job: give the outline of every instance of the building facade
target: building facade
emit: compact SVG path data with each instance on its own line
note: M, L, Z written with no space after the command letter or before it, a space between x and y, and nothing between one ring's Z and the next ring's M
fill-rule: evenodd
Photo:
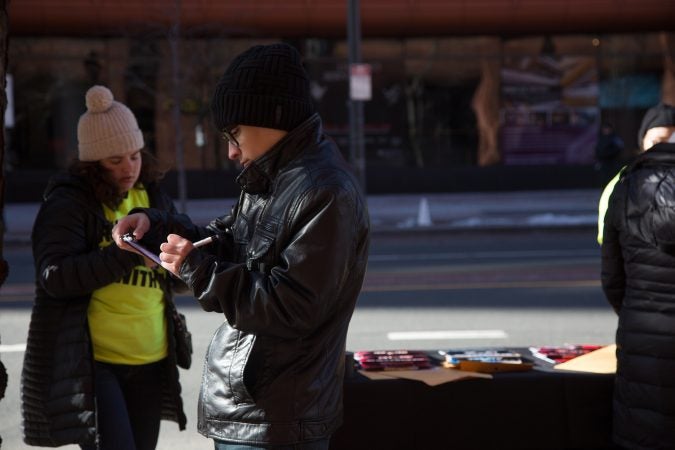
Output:
M674 0L602 0L589 3L575 0L543 2L507 1L392 1L362 0L362 61L370 66L372 98L364 103L367 186L369 193L514 189L546 189L599 186L595 148L601 123L611 123L625 144L622 159L629 159L637 150L636 133L644 110L661 100L675 105L675 34L665 17L675 17ZM348 108L350 75L345 2L258 2L209 5L195 0L172 1L92 0L87 8L75 0L26 0L9 4L10 40L8 71L12 79L12 122L6 124L8 201L31 201L50 172L65 168L77 154L76 123L84 109L84 93L92 84L105 84L136 113L148 147L170 171L167 181L175 184L176 169L186 170L188 197L231 196L237 189L232 180L238 169L227 160L227 149L210 122L208 107L214 84L234 56L252 44L284 40L300 49L312 79L312 93L326 129L349 158Z

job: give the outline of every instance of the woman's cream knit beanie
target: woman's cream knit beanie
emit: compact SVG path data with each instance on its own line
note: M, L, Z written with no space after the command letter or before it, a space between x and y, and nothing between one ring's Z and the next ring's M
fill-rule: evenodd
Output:
M80 161L96 161L106 158L120 155L143 148L144 144L143 136L138 126L136 118L128 107L114 100L112 92L106 87L97 85L90 88L86 94L86 101L87 111L80 118L78 124L78 144Z

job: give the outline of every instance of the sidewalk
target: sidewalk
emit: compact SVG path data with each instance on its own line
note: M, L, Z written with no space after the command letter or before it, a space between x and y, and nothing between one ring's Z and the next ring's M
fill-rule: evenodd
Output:
M367 197L373 232L385 232L427 230L507 229L530 228L595 227L597 223L597 208L600 190L566 190L472 193L381 195ZM10 203L5 205L6 232L5 243L30 243L30 233L39 205L35 203ZM230 210L236 199L192 199L187 201L187 213L195 223L206 224L209 220Z

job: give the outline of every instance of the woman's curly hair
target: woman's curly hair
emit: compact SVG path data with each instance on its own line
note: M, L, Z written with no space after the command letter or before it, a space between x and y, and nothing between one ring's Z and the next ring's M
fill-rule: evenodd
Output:
M126 196L126 193L120 194L117 187L110 179L107 175L106 169L97 161L85 161L75 160L68 169L71 174L82 178L91 186L97 200L114 210L119 206ZM159 162L155 156L145 150L141 150L142 161L140 174L136 185L142 183L145 187L149 184L159 182L164 176L166 171L161 168Z

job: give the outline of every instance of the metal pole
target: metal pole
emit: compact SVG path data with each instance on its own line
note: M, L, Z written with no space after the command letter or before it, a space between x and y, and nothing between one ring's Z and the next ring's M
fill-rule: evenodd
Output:
M350 155L350 160L355 169L357 178L364 192L366 191L365 160L364 131L364 108L363 101L349 98L349 107ZM349 0L348 5L348 38L350 77L352 64L361 63L361 36L360 13L360 0Z
M5 282L9 272L9 266L7 262L4 258L4 248L5 222L4 210L5 202L5 174L4 163L6 142L5 135L5 117L7 105L6 86L7 88L6 80L8 57L8 45L9 41L8 28L9 19L7 10L8 8L7 1L0 0L0 126L2 126L2 130L0 130L0 286ZM4 367L0 361L0 399L6 387L6 377L2 376Z
M173 22L169 37L169 42L172 61L172 86L173 102L172 115L174 127L177 179L179 203L179 210L183 213L187 213L187 190L184 163L184 156L183 137L181 123L181 113L180 109L181 101L180 62L179 48L180 28L181 0L176 0L174 4L175 9Z

